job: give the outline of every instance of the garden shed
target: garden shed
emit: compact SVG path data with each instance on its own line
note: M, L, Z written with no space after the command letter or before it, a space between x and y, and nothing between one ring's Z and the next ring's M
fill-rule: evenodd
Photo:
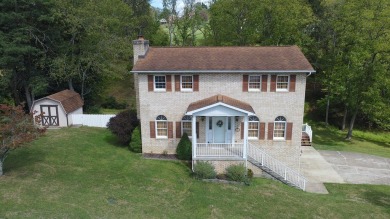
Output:
M71 115L76 114L83 114L83 107L82 109L84 103L80 96L77 92L70 90L65 90L58 92L34 101L31 110L33 112L39 113L43 113L42 122L43 126L56 127L62 127L71 126L73 123Z

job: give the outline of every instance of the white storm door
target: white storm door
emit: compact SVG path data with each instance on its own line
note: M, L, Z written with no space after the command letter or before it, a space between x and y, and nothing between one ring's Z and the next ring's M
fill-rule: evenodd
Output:
M226 118L224 117L213 117L213 125L214 139L214 143L225 143L225 139L226 125Z

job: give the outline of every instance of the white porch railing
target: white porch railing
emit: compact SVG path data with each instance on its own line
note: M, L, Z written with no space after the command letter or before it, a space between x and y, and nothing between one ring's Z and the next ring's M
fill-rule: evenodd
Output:
M244 144L242 143L240 144L234 143L197 143L196 145L195 156L193 157L238 157L243 158Z
M252 159L260 165L265 167L271 170L275 173L281 177L286 181L302 189L303 190L305 190L306 185L307 181L306 178L297 171L289 167L283 163L274 158L261 149L248 143L248 160L252 162L251 159Z
M312 130L311 126L310 126L306 123L307 124L303 124L302 127L302 132L306 132L304 133L308 134L309 138L310 138L310 142L312 142Z

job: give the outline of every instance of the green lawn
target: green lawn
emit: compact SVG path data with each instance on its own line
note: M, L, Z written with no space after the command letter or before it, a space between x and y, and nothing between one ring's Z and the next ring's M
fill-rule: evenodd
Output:
M313 145L316 149L325 150L330 150L347 151L363 153L381 156L390 158L390 132L378 132L372 131L372 132L356 130L353 131L353 138L349 141L345 140L345 138L347 131L341 131L336 128L332 126L325 126L324 124L318 123L309 122L313 129Z
M190 171L186 164L176 161L145 160L138 154L131 153L125 148L117 146L114 138L106 129L80 127L82 128L66 128L59 130L49 130L46 135L27 147L12 152L5 162L5 176L0 177L0 218L170 218L390 218L390 186L348 185L328 184L330 195L309 194L269 179L257 179L249 186L217 184L198 181L190 177Z

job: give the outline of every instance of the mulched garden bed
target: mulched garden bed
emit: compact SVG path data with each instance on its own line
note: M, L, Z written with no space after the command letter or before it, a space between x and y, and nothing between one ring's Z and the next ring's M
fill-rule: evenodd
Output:
M171 154L156 154L148 153L144 153L143 156L144 158L151 159L169 160L177 160L179 159L175 156L177 155Z

